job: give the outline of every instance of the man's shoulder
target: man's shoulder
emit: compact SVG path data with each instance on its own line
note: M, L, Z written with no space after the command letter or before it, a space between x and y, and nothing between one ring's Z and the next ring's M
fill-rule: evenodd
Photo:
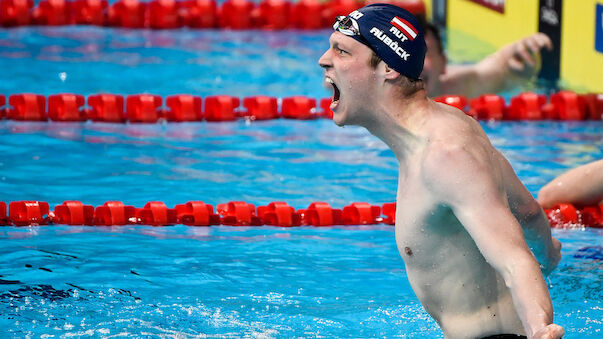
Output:
M442 104L435 106L429 115L429 119L422 125L421 136L424 142L419 159L422 173L424 179L438 178L446 175L453 171L463 170L476 162L482 161L492 152L492 147L486 135L479 124L475 120L456 108Z
M437 156L470 151L476 147L491 147L489 140L483 129L476 120L457 108L444 104L440 104L431 112L429 120L422 126L422 136L426 141L425 154L431 156Z
M425 145L423 149L423 160L429 160L433 159L440 160L444 160L450 157L454 159L458 156L470 151L472 147L483 142L483 134L480 132L481 128L469 117L461 111L453 107L442 104L429 121L423 126Z
M437 138L428 142L425 147L422 156L422 164L425 170L433 169L437 171L446 169L452 166L455 166L460 163L465 162L471 157L471 152L468 146L458 139L451 139Z
M492 166L492 161L491 156L493 148L478 138L465 137L445 138L436 137L425 145L421 159L421 175L424 182L429 183L429 186L442 188L449 186L454 182L459 182L463 178L471 178L472 175L486 171L490 171Z

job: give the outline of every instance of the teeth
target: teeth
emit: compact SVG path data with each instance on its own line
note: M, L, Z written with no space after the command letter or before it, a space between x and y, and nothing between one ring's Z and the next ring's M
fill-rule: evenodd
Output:
M334 82L331 78L327 77L325 77L325 81L328 83L333 84Z

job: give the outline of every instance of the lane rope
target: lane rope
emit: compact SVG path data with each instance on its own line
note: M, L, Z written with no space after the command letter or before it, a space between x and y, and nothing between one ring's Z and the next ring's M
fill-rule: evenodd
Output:
M205 98L188 94L173 95L163 98L159 95L147 94L120 95L103 93L84 96L80 94L64 93L46 96L30 93L10 94L7 101L5 95L0 95L0 118L21 121L90 121L124 123L155 123L159 121L177 122L192 121L234 121L238 119L267 120L282 118L304 120L333 117L333 113L330 109L332 98L316 99L304 96L295 96L280 98L262 95L240 98L235 96L225 95L209 96ZM500 95L487 94L468 100L465 96L450 95L437 97L433 100L459 108L469 115L479 120L564 120L603 120L603 94L599 93L580 94L564 90L548 96L531 92L525 92L511 98L509 103Z
M264 0L257 4L249 0L227 0L220 5L214 0L153 0L149 2L134 0L120 0L110 5L107 0L43 0L35 7L33 0L0 0L0 25L7 27L35 25L55 26L70 25L89 25L132 28L173 29L185 27L197 29L221 28L226 29L260 29L273 30L296 29L320 29L330 27L337 15L346 15L372 1L336 0L325 2L317 0L301 0L296 2L283 0ZM388 0L416 15L425 15L425 5L422 0Z
M218 204L215 213L213 206L202 201L191 201L168 208L165 203L158 201L147 202L142 209L127 205L119 201L109 201L100 206L86 205L79 201L66 201L50 210L48 202L36 201L15 201L8 204L8 211L6 203L0 201L0 225L24 226L57 224L72 225L106 226L135 225L166 226L180 224L195 226L229 225L234 226L253 226L270 225L283 227L310 226L360 225L395 224L396 203L386 203L380 206L362 202L354 202L340 209L332 208L328 202L314 202L304 209L295 209L285 202L272 202L265 206L258 206L242 201L234 201ZM557 204L553 208L544 210L553 228L579 228L586 227L603 228L603 205L578 208L570 204Z

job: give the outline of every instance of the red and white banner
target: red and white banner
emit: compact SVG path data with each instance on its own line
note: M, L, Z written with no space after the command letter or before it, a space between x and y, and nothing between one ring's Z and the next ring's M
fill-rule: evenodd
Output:
M394 17L391 21L390 23L400 30L401 32L411 40L415 39L418 33L417 29L414 27L407 21L403 19L398 17Z

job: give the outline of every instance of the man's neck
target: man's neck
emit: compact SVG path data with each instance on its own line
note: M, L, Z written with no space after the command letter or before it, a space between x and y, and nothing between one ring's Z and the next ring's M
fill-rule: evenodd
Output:
M387 144L394 153L398 161L401 163L407 159L409 154L422 144L422 140L416 133L420 127L424 123L425 117L431 104L427 98L425 90L421 90L407 97L401 98L393 96L388 96L389 99L379 101L375 108L372 121L364 127Z

